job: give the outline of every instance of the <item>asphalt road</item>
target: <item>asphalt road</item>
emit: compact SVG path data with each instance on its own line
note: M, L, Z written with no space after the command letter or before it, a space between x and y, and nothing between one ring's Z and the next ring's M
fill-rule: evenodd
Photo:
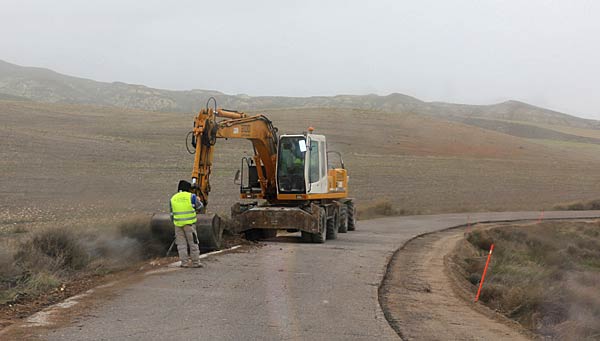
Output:
M386 218L360 222L357 231L339 235L339 239L321 244L303 244L290 237L279 238L263 247L243 252L220 255L209 259L204 269L185 269L151 276L119 292L116 296L90 311L86 317L67 327L50 331L43 338L53 340L268 340L295 339L326 340L369 339L399 339L387 322L378 302L378 288L386 269L387 262L397 248L418 234L439 230L466 223L469 214L472 222L538 218L539 212L507 213L458 214ZM600 211L582 212L545 212L545 218L600 216Z

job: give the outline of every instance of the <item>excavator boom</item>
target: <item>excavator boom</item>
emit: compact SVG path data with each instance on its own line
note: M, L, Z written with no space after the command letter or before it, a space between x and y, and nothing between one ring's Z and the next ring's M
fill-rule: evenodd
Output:
M263 115L248 116L244 113L226 110L220 109L202 109L196 117L193 132L194 138L192 142L195 146L195 158L192 173L192 186L195 192L201 199L206 207L210 190L210 184L209 180L212 166L214 147L218 138L237 138L251 140L255 153L253 157L255 164L262 166L257 168L261 191L261 198L273 200L276 196L276 174L277 140L277 129L273 126L271 121ZM217 122L218 117L227 118Z

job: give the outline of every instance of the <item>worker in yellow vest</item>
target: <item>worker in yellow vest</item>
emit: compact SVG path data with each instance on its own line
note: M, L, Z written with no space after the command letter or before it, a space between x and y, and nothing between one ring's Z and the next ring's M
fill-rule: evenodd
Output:
M194 268L203 267L199 260L199 249L198 240L195 223L196 223L196 210L200 210L203 206L202 202L199 200L195 194L190 193L191 188L191 184L185 180L181 180L178 185L178 192L170 198L171 218L175 227L175 236L179 257L181 261L181 266L187 268L192 267Z

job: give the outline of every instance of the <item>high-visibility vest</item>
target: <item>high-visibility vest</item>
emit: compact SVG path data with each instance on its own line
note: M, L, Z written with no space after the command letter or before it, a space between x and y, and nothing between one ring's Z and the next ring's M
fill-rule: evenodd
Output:
M193 224L197 222L196 213L191 201L192 197L191 193L183 191L184 192L179 192L172 196L170 201L171 205L171 213L174 225L180 227Z

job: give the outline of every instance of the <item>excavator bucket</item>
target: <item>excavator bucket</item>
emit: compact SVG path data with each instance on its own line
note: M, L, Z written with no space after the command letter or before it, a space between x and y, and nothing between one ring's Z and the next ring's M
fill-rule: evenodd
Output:
M219 216L215 214L197 214L197 220L196 227L200 250L204 252L212 251L220 249L222 240L223 229L221 225L221 220ZM168 213L159 213L153 215L151 221L151 230L154 237L161 241L166 246L174 240L174 226Z

